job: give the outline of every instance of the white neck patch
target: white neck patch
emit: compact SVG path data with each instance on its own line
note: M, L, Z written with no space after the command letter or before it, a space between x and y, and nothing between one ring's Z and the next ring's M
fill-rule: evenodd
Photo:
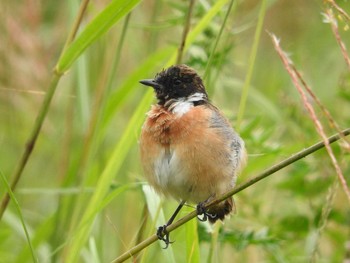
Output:
M186 98L181 98L174 100L170 100L168 110L175 114L179 116L181 116L186 113L194 106L193 103L197 101L200 101L205 100L205 94L201 93L196 93Z

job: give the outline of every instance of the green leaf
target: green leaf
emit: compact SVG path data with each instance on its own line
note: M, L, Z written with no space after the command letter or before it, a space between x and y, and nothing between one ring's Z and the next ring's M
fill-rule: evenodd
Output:
M77 262L77 258L79 257L80 251L87 239L94 220L95 215L101 210L95 208L100 207L110 187L112 181L116 174L119 170L128 152L128 150L136 139L134 131L135 127L140 127L144 119L144 112L139 112L141 108L142 111L145 106L150 104L153 98L152 96L148 95L140 102L140 106L136 111L134 115L131 119L122 137L116 146L105 168L102 173L98 182L94 193L87 207L77 230L77 232L69 249L67 256L66 262ZM149 90L149 94L153 91Z
M128 76L118 89L111 94L108 100L105 114L105 118L102 125L104 129L109 124L112 118L115 114L119 108L120 104L125 101L128 96L136 87L140 87L139 81L147 76L156 70L156 67L160 68L160 62L164 66L164 61L175 51L175 47L167 47L157 51L152 54L138 67L130 74Z
M55 220L54 216L49 216L34 232L33 230L32 239L32 246L37 250L39 250L37 254L40 254L40 247L43 247L48 245L49 243L50 235L52 231L55 226ZM22 250L16 254L16 258L13 262L21 263L23 262L27 262L27 260L30 256L32 247L28 246L23 246Z
M222 242L226 242L230 243L235 246L237 250L241 250L245 248L250 245L265 245L263 246L274 244L278 244L278 240L272 236L270 235L269 230L268 228L263 228L257 231L248 230L244 231L236 231L224 232L220 235L221 241Z
M88 24L78 37L71 43L62 55L59 60L56 67L57 72L62 73L68 70L78 57L82 54L84 50L88 47L97 39L103 34L109 30L117 21L129 13L141 0L114 0Z
M5 186L5 187L9 194L11 199L12 200L17 211L27 240L30 250L33 261L34 262L38 262L38 260L35 254L35 252L29 235L24 219L22 214L21 209L17 200L6 178L2 172L0 170L0 176Z
M143 185L142 189L145 196L146 203L150 214L154 223L158 226L163 225L166 221L163 209L162 208L162 203L160 197L155 192L149 185ZM166 250L162 250L163 253L168 262L174 263L176 262L174 253L173 249L170 245ZM158 242L161 247L163 247L165 243L161 242Z
M281 232L283 233L287 233L291 232L296 235L301 235L308 232L310 223L308 217L304 215L300 215L296 214L295 215L287 216L283 218L282 218L281 222L279 226L281 228Z
M194 262L192 263L200 262L199 241L198 237L197 224L197 220L191 220L185 225L186 233L186 262ZM186 209L185 211L189 210L188 212L192 210Z
M136 109L128 125L118 143L115 147L101 175L97 184L96 189L87 207L71 244L68 251L66 262L76 262L79 256L81 249L87 240L90 231L96 215L100 210L95 208L100 206L101 200L103 200L108 191L114 177L118 174L130 148L137 140L136 136L138 136L140 128L144 119L144 115L153 99L153 91L149 89L146 93ZM195 28L189 33L185 48L186 49L193 43L197 35L201 33L220 10L227 1L228 0L221 0L216 3L199 22ZM175 62L176 56L175 52L169 59L165 66L168 66Z

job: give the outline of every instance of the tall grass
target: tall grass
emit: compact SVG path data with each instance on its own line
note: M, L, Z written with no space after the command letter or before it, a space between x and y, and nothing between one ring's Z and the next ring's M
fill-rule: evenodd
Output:
M13 198L0 221L0 259L6 262L44 262L111 262L128 250L154 234L157 226L165 223L177 205L175 201L160 198L150 191L143 177L138 158L138 135L147 111L154 100L154 94L137 83L141 79L151 77L163 68L175 63L188 12L188 1L101 1L90 1L86 9L79 11L75 2L29 2L25 8L14 1L0 4L6 12L1 29L7 38L0 45L0 55L6 63L0 64L0 112L2 124L0 166L3 182L11 182L25 144L35 129L38 135L35 148L29 155L13 195L4 184L0 184L0 193L10 192ZM239 184L320 139L305 113L297 94L276 53L266 31L275 33L283 42L298 68L302 68L305 79L342 129L350 126L350 118L347 110L350 96L348 91L349 75L345 60L329 25L323 23L320 14L327 6L337 15L340 7L346 13L350 12L346 1L339 1L337 8L308 1L287 2L279 1L236 1L221 0L217 1L195 1L181 61L194 67L205 79L213 101L239 130L246 143L249 154L248 166L239 179ZM334 187L332 164L324 151L319 151L235 195L238 212L223 224L212 226L192 220L170 233L174 242L166 251L161 243L149 245L132 258L136 262L306 262L311 259L317 262L342 262L346 253L344 245L348 239L348 207L343 193ZM349 157L345 143L333 147L333 152L347 180ZM348 20L338 21L339 38L349 47ZM70 34L71 21L80 21L78 34ZM48 96L52 96L44 108L39 107ZM186 207L179 218L194 210ZM331 127L324 130L328 135L335 132ZM68 38L70 43L64 49L64 40Z

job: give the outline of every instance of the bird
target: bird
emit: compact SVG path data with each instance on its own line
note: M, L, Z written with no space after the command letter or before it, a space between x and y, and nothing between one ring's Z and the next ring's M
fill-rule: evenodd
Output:
M157 101L146 115L146 119L142 127L139 143L140 149L141 163L146 179L156 192L166 197L170 197L180 202L179 206L166 225L158 227L157 232L158 239L164 240L166 249L171 242L166 227L171 224L182 207L185 203L196 204L198 220L214 223L218 220L223 221L233 210L235 213L235 205L232 197L206 209L204 205L231 189L235 186L237 176L245 165L247 156L244 141L232 127L230 123L220 110L212 104L208 97L203 81L194 69L184 64L170 66L156 74L154 78L141 80L140 84L153 87ZM198 217L203 214L203 218Z

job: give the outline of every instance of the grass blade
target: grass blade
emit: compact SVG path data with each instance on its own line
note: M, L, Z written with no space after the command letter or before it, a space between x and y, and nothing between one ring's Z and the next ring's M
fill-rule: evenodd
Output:
M199 263L200 262L200 258L199 243L197 227L198 221L196 220L191 220L185 225L186 235L186 262L193 263ZM185 207L184 211L189 212L193 210L192 208L190 209L186 207Z
M106 166L99 178L95 191L89 202L72 242L69 246L69 250L67 254L66 262L76 262L81 249L86 242L95 217L99 210L95 210L97 206L98 208L102 199L103 200L108 191L113 178L117 175L131 146L137 141L135 136L138 136L141 125L144 119L144 115L153 99L153 94L152 90L148 90L140 102L133 115L118 144L116 146L108 161ZM199 22L195 28L189 33L185 48L185 50L189 47L200 33L208 26L211 21L220 10L227 0L221 0L216 3ZM175 62L176 56L176 49L174 53L165 65L168 66Z
M243 119L243 115L244 115L247 98L251 80L253 74L258 47L259 42L266 10L266 0L263 0L260 9L257 27L255 32L253 45L252 48L249 59L249 67L243 88L238 113L236 127L238 131Z
M67 254L66 262L76 262L81 249L84 245L88 238L88 235L92 225L95 215L101 210L97 210L96 207L100 207L101 200L104 200L104 198L109 189L111 182L120 168L127 154L129 149L135 140L135 127L140 127L143 121L144 112L144 108L149 106L153 97L149 95L144 97L134 115L130 121L121 139L115 148L106 166L101 175L96 187L96 189L87 207L80 223L77 229L77 233L74 237ZM151 90L149 92L151 95ZM141 109L143 112L140 112Z
M57 72L61 72L62 73L69 69L73 62L82 54L84 50L88 47L98 38L104 33L110 29L118 20L128 14L141 0L131 0L127 1L119 0L114 0L101 12L91 21L76 39L75 41L71 43L62 55L59 60L56 67Z
M18 213L27 241L30 248L31 253L33 261L34 263L38 262L38 260L35 254L35 253L29 234L22 214L21 209L17 200L6 178L2 172L0 170L0 176L4 184L6 189L9 194Z

